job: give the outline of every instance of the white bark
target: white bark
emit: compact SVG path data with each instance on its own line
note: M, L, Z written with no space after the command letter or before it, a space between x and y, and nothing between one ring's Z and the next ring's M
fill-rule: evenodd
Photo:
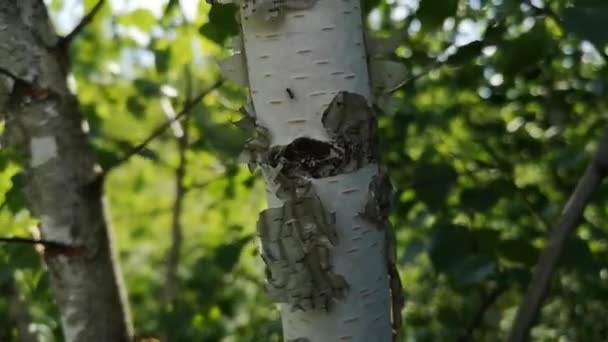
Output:
M338 92L347 91L370 97L370 89L359 0L319 0L311 8L297 11L285 11L283 17L270 22L258 17L242 18L243 37L251 96L261 125L269 129L272 139L272 145L285 145L299 137L305 136L314 139L328 141L326 131L321 122L321 115ZM295 101L288 97L287 87L294 93Z
M312 342L333 341L391 341L391 332L389 284L385 256L384 231L376 229L374 225L360 217L368 195L368 186L373 176L377 174L377 165L370 165L355 172L331 177L313 180L315 191L328 211L336 213L336 225L339 241L331 251L331 260L334 272L345 277L349 290L347 297L335 303L328 312L323 310L307 311L297 310L293 311L289 304L281 304L281 310L285 340L289 340L306 337ZM270 206L278 205L271 202Z
M371 219L364 214L374 196L371 185L380 174L377 154L365 155L374 148L358 150L357 138L373 148L375 136L362 120L375 124L372 117L363 118L371 112L366 104L343 104L353 96L335 97L346 92L371 100L372 88L370 84L359 0L289 0L281 2L241 0L242 47L246 60L246 75L240 74L241 62L234 60L224 63L228 76L249 86L253 110L260 137L253 158L262 168L267 179L269 207L283 210L271 209L262 213L258 227L261 235L263 255L270 270L269 280L271 297L280 302L285 340L317 342L336 341L391 341L391 282L389 276L386 225L386 213L373 213ZM355 130L350 132L355 152L337 142L350 133L333 131L324 118L331 104L343 112L334 129L350 125ZM306 203L312 208L311 202L301 202L302 197L319 199L326 213L300 212ZM313 242L302 237L306 231L314 231ZM342 299L342 280L348 284L347 294ZM336 217L324 227L324 215ZM325 253L329 253L329 266L324 266ZM291 195L285 195L285 187L294 189ZM324 163L328 169L321 170L316 166ZM318 305L326 300L330 296L329 305ZM344 166L351 159L358 159L355 163ZM315 265L312 259L319 259L321 266ZM334 229L338 241L331 239ZM272 153L279 156L277 165ZM304 166L311 157L310 167ZM306 257L317 253L311 260Z

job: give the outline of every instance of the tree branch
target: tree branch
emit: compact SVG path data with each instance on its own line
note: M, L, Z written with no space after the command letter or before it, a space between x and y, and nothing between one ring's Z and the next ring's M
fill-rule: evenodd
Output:
M540 256L527 292L519 308L516 319L509 336L508 342L523 342L528 340L529 333L536 321L543 301L547 294L551 280L568 238L575 230L587 204L590 200L591 196L608 174L608 129L606 129L601 139L596 153L565 206L557 225L551 233L548 243Z
M83 30L88 24L90 24L96 15L105 3L105 0L99 0L96 5L92 8L90 12L84 16L81 20L69 34L60 39L59 45L65 48L69 47L72 42Z
M216 89L223 84L223 80L221 79L214 83L211 87L205 90L184 105L184 108L172 118L160 125L152 131L150 135L139 144L134 147L121 158L113 164L106 168L101 176L105 175L115 168L128 161L130 158L139 153L152 141L161 135L175 122L180 120L191 112L194 107L201 101L212 91Z
M179 284L179 280L177 272L180 263L180 259L183 241L183 234L182 219L184 201L187 191L184 181L186 175L187 163L187 153L190 139L189 132L189 120L190 116L186 116L184 120L181 136L177 136L179 163L175 173L175 195L172 212L171 233L171 243L167 258L167 265L163 298L163 314L169 316L171 308L175 308L177 291ZM185 73L186 83L186 87L185 91L186 97L186 105L191 102L191 81L190 76L191 74L187 68ZM175 339L174 327L168 324L164 332L163 341L171 341Z
M12 243L30 245L34 245L39 244L44 246L46 253L53 255L63 254L64 255L72 255L79 254L83 251L83 247L74 245L67 244L62 242L39 239L34 239L19 237L0 237L0 243Z

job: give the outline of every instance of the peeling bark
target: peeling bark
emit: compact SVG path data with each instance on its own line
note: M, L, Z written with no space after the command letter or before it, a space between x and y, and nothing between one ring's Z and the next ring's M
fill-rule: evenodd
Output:
M131 322L119 268L112 242L111 229L107 221L103 197L103 182L94 155L82 127L83 119L76 99L67 89L65 52L57 48L58 38L51 26L43 2L36 0L15 1L0 1L0 73L11 80L6 88L10 96L0 109L6 120L5 140L20 151L24 158L23 167L27 177L26 195L30 209L41 220L41 238L75 248L71 248L78 253L45 252L44 258L49 270L51 286L60 311L65 341L129 341L132 334Z
M260 167L266 179L269 208L261 213L258 225L262 255L267 267L268 288L271 299L281 304L284 337L286 341L392 341L399 325L402 302L401 284L395 267L394 242L388 222L392 187L381 171L376 145L376 120L370 105L373 95L381 94L396 84L402 75L389 73L396 65L378 64L377 86L372 88L362 24L359 0L306 0L268 1L240 0L242 36L236 40L234 58L222 64L229 79L249 87L251 100L244 112L248 116L237 125L255 130L255 137L247 143L245 156L251 168ZM376 41L374 56L380 55L394 39L387 42Z

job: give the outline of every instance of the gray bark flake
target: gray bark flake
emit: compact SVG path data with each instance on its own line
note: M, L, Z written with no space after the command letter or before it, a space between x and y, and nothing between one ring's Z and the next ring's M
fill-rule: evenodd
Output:
M380 228L386 226L393 203L394 190L389 177L385 172L382 171L375 175L369 185L367 202L364 207L364 211L361 215L362 217L371 222L376 224Z
M337 94L323 114L322 118L322 122L332 140L335 147L343 153L341 164L336 167L332 174L346 173L354 171L368 164L377 160L376 137L376 119L365 97L358 94L343 91Z
M262 257L267 267L268 292L271 299L276 302L291 304L293 310L301 310L320 309L329 310L333 300L344 298L348 290L348 285L343 277L332 272L330 261L330 249L337 241L334 215L327 212L317 196L312 196L286 201L282 207L267 209L261 213L258 221L257 228L261 241L262 251Z
M386 265L389 278L389 284L391 296L391 317L393 333L394 337L400 331L402 318L401 313L403 309L404 303L403 289L397 266L397 244L395 233L388 219L393 202L394 196L394 189L386 172L380 169L377 175L375 175L369 185L368 193L368 197L361 217L375 224L378 229L384 230L385 236Z

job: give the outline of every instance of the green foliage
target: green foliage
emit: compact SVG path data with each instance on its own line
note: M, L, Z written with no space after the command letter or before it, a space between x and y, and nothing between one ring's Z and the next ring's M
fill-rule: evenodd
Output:
M420 0L419 7L416 14L418 18L422 23L423 30L434 30L440 27L447 18L455 15L457 10L459 1L457 0Z
M601 49L608 44L608 32L602 28L605 23L606 16L608 15L608 4L603 1L597 0L577 0L575 6L568 8L564 10L564 22L568 30L574 33L583 39L587 39Z
M239 25L236 20L238 7L233 4L219 4L214 6L213 6L209 12L209 21L200 27L200 33L204 36L217 43L222 45L226 39L239 33Z
M399 258L406 298L404 341L455 341L466 336L475 316L485 307L484 318L473 330L471 341L503 341L546 237L588 161L600 128L608 122L605 49L608 37L602 21L608 16L608 6L602 0L546 1L544 10L510 0L494 1L421 0L418 5L399 1L363 0L363 7L384 34L399 28L408 32L396 54L404 59L414 79L395 92L401 103L396 114L379 114L383 156L399 193L392 220L397 231ZM277 312L263 293L263 271L255 247L254 230L256 214L265 206L263 184L235 161L246 137L233 123L244 100L243 92L226 84L194 107L180 128L190 133L183 182L186 191L181 219L184 238L179 271L178 295L174 303L162 304L175 194L176 170L180 162L178 147L179 129L175 125L110 173L105 186L112 220L138 335L159 336L167 329L176 332L175 341L281 341L281 328ZM71 50L71 68L77 94L100 165L106 168L119 161L168 119L168 111L179 112L187 101L211 85L218 76L214 60L226 54L224 43L239 32L235 6L198 3L198 14L183 15L179 1L171 1L165 6L120 6L111 1L77 39ZM537 328L533 332L534 341L601 341L608 335L607 310L608 211L606 189L601 188L586 211L578 232L570 241ZM0 288L13 282L25 298L36 328L51 341L60 339L58 316L48 286L48 276L38 254L30 247L0 244ZM28 214L23 196L24 184L17 156L3 148L0 153L0 236L28 236L38 222ZM58 27L72 27L65 23L69 1L46 1ZM13 323L0 325L0 341L18 341ZM10 322L7 297L0 294L0 322ZM488 304L489 294L498 289L498 295ZM86 1L87 9L97 1Z

